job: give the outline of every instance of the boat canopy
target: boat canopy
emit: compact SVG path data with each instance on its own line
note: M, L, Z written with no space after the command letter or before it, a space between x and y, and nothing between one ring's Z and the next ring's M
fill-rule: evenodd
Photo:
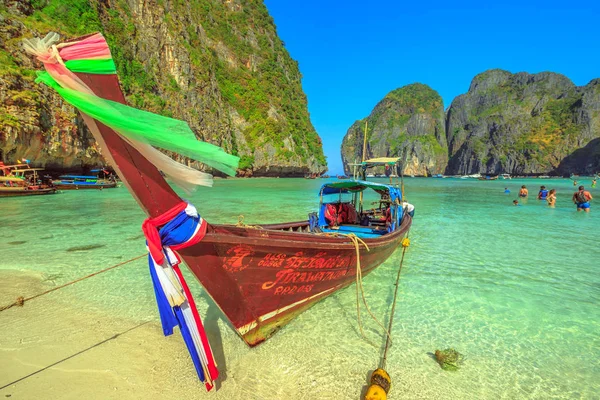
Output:
M400 161L400 158L396 157L381 157L377 158L373 158L362 162L361 165L375 166L380 165L394 165Z
M377 158L374 158L367 160L360 162L362 163L348 164L350 166L364 166L371 167L376 166L389 165L391 166L397 164L400 160L400 158L388 157L381 157Z
M27 168L23 169L15 169L11 172L25 172L38 171L42 171L45 169L43 168Z
M69 175L63 175L58 178L63 179L99 179L95 176L87 176Z
M393 201L395 199L402 200L402 194L400 189L393 186L384 184L360 180L346 180L344 181L340 181L330 182L323 184L320 190L321 195L341 194L348 193L361 192L369 188L380 194L388 193Z
M0 182L23 182L24 180L23 178L15 176L0 176Z
M366 238L371 237L377 237L383 234L391 232L400 226L404 214L402 206L402 194L401 189L390 185L360 180L348 180L344 181L329 182L322 185L320 192L321 198L319 211L316 222L323 232L330 232L328 227L329 223L326 218L326 209L329 203L324 202L323 196L326 195L350 193L361 193L365 190L370 188L379 194L383 199L386 194L389 200L388 207L390 214L390 223L385 231L369 229L367 233L361 230L364 228L353 226L350 228L336 228L333 230L337 232L341 229L355 234L360 237ZM355 210L359 209L362 213L362 195L360 201L360 208L358 208L358 196L354 196L353 202L343 204L350 204ZM339 203L342 203L340 198Z

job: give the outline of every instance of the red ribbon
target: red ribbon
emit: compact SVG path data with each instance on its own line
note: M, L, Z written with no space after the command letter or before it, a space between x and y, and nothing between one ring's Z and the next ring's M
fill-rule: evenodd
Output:
M156 263L162 264L164 260L164 255L159 233L159 227L166 224L174 218L181 212L185 210L187 206L187 202L182 202L161 215L154 218L149 218L144 221L142 225L142 229L147 240L148 247L151 254ZM174 271L178 277L190 306L204 350L206 354L208 363L206 372L210 377L210 381L214 383L219 374L205 330L202 323L190 290L178 266L179 262L172 266ZM181 244L170 246L173 250L181 249L196 244L205 236L208 224L203 219L199 230L191 240ZM205 385L209 392L213 387L207 378Z
M207 365L208 370L207 372L210 376L210 380L214 382L218 378L219 374L207 336L198 312L192 295L190 290L178 266L174 265L173 269L179 278L188 301L195 321L198 328L198 332L207 357L208 364ZM205 383L207 391L209 391L214 387L208 382L208 378Z
M158 228L159 227L167 223L180 213L185 210L187 206L187 202L181 202L181 203L172 208L161 215L153 218L149 218L144 221L142 225L142 230L147 240L149 251L156 263L160 265L164 262L164 257L161 240L160 239Z

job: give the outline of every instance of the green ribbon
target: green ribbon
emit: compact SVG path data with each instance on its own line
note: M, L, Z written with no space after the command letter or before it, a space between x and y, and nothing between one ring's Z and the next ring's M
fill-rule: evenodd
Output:
M70 60L65 62L65 65L70 71L74 72L94 74L116 74L116 67L112 58L107 59L92 59Z
M140 141L151 145L183 155L208 165L229 175L234 176L239 162L239 157L228 154L221 148L215 145L199 141L186 122L129 107L120 103L100 98L96 96L61 87L47 72L40 72L35 83L42 82L55 90L67 102L86 114L114 130L125 137Z

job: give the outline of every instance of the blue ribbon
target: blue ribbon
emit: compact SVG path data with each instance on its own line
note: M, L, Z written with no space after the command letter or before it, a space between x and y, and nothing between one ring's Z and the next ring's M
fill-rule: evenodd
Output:
M173 332L173 328L178 325L186 346L194 364L197 373L201 381L205 382L205 376L202 368L200 359L194 343L190 329L187 325L184 317L183 312L179 306L171 307L156 273L151 255L148 255L149 268L164 335L169 337ZM183 243L187 241L193 236L200 221L200 217L191 217L184 210L172 220L166 224L160 229L159 233L163 246L171 246Z

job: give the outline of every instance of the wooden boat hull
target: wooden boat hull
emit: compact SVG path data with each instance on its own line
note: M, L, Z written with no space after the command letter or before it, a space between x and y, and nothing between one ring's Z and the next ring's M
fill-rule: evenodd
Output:
M266 225L260 229L221 225L210 225L203 240L193 246L179 251L186 264L245 341L252 347L269 337L280 327L319 300L352 283L356 273L355 247L348 238L302 233L308 222ZM182 201L152 164L110 128L82 113L84 120L97 139L102 152L145 212L153 218L178 205ZM360 250L360 258L363 275L367 274L387 258L399 245L411 225L411 217L406 217L399 230L376 239L366 239L371 251ZM126 104L116 75L75 74L100 97ZM203 205L197 204L200 214Z
M285 227L301 229L308 224L302 222L278 225L264 225L263 230L223 225L210 226L202 242L195 246L180 251L188 266L215 301L247 344L253 346L267 339L281 326L318 301L355 281L357 269L356 248L349 238L284 231ZM407 216L400 229L379 239L368 239L369 252L361 245L359 250L362 275L366 275L390 256L407 232L412 220Z
M33 190L18 188L0 188L0 197L17 197L28 196L43 195L52 194L56 193L56 188L32 189Z
M68 184L53 182L55 187L60 190L89 190L87 189L96 190L100 190L112 188L116 188L117 186L116 182L97 184L85 184L81 185L75 184Z

